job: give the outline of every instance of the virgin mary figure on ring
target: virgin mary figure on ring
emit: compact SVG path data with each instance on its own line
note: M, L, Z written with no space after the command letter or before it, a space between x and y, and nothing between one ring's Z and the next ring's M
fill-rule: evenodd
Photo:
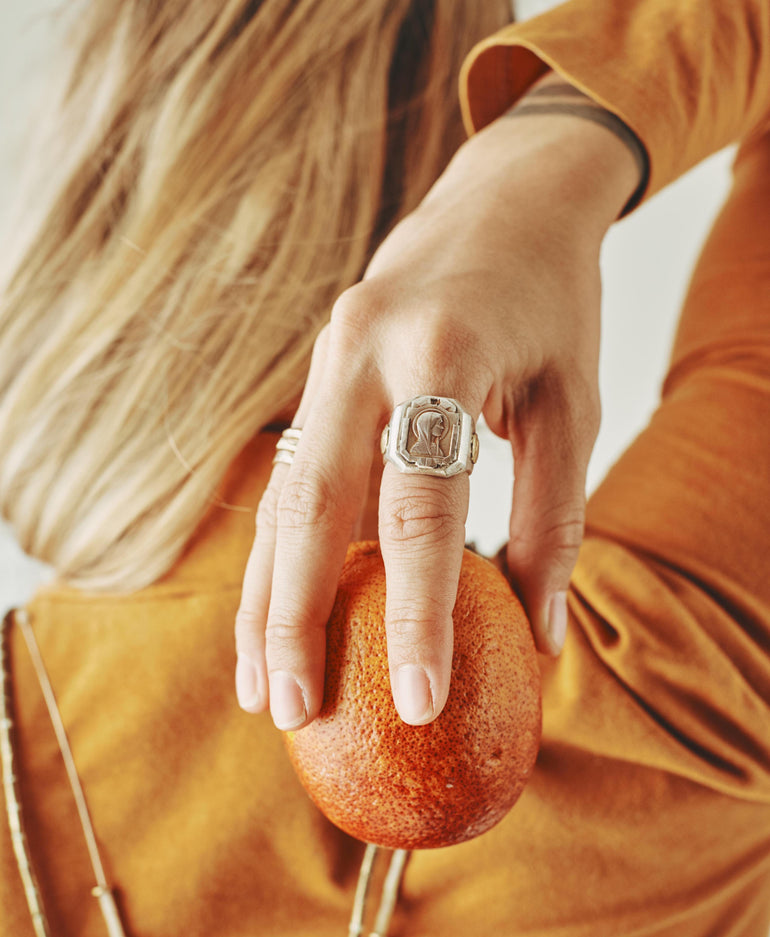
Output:
M410 451L413 456L442 457L446 454L441 449L440 441L446 430L446 420L443 414L435 410L425 410L416 417L413 422L414 430L417 436L417 440Z

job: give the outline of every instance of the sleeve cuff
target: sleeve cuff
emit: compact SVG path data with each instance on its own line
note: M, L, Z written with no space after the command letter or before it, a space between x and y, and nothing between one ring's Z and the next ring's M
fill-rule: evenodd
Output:
M611 99L603 93L603 83L592 79L579 65L571 67L566 63L568 56L553 55L546 47L549 42L537 42L538 22L549 19L550 13L522 24L514 24L477 44L465 59L460 74L460 105L465 130L469 136L479 131L499 117L515 104L537 80L549 70L555 71L606 110L615 115L632 131L646 152L648 173L622 214L627 214L641 202L668 181L655 174L645 131L637 117L625 109L615 96ZM605 83L617 81L614 76Z

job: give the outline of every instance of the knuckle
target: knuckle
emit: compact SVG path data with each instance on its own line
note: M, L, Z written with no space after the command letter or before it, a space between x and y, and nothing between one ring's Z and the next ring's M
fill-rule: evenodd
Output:
M322 526L335 516L336 499L329 483L321 475L311 476L304 475L288 479L281 490L276 507L276 521L280 528L294 530L309 526L314 527Z
M298 618L294 618L290 616L275 618L268 622L265 635L267 644L273 649L280 648L288 648L296 644L300 639L302 633L302 629Z
M369 282L362 282L349 288L339 296L332 309L327 342L327 356L331 373L346 373L349 378L366 383L371 379L377 354L377 336L380 322L385 319L392 304L382 287Z
M334 330L343 329L351 323L355 323L361 311L363 304L359 298L362 293L358 283L344 290L337 298L332 307L330 318L330 329Z
M361 282L348 288L338 297L333 306L330 319L330 340L337 342L356 339L365 328L386 313L390 303L383 289L371 282Z
M400 648L404 648L424 654L435 645L451 624L451 613L438 600L423 596L421 609L415 609L412 603L397 603L388 610L387 627L389 638L395 641Z
M545 537L553 550L572 553L577 552L582 542L584 529L583 517L581 512L580 516L570 517L548 527L545 532Z
M575 556L582 542L584 529L584 512L570 505L568 513L564 514L564 506L559 506L549 513L552 518L558 513L558 519L549 520L547 514L542 525L531 529L514 531L511 536L510 549L523 560L534 560L546 553L565 565L573 566Z
M269 666L273 669L277 666L294 667L307 658L308 648L317 645L317 639L325 633L325 622L315 622L309 616L293 611L289 608L278 611L270 616L265 631L265 645Z
M396 497L383 515L380 526L381 537L399 544L415 544L442 541L457 531L459 525L454 513L446 502L428 494L410 494Z
M431 308L421 309L420 314L411 325L408 334L408 347L399 351L413 361L414 372L412 379L418 387L425 380L439 380L441 384L463 388L467 386L469 373L474 375L474 386L488 387L492 384L493 372L490 362L490 349L485 346L476 330L458 318L451 310L448 303L434 304ZM420 348L419 356L414 357L413 348Z
M258 616L256 612L248 607L242 604L236 612L235 619L235 628L236 634L254 630L258 623Z

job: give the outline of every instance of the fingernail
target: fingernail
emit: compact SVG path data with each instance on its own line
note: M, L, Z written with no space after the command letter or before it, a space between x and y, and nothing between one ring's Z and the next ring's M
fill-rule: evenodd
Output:
M243 655L239 654L237 660L235 678L236 692L239 705L245 710L252 712L260 711L264 704L264 694L261 688L257 668L251 660Z
M566 590L553 595L549 604L547 628L549 640L554 654L559 654L564 646L566 636L568 615L567 608L567 595Z
M403 665L396 670L393 681L394 702L401 719L408 724L417 725L423 724L431 720L434 715L434 708L430 682L424 668L412 665Z
M303 724L307 717L307 712L304 697L300 686L291 674L283 671L276 671L270 674L270 709L273 720L277 728L286 731L296 728Z

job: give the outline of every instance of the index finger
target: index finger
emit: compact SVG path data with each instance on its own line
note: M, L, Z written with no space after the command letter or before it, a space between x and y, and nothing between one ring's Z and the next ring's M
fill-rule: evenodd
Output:
M320 710L323 697L325 642L325 627L334 603L339 575L354 524L365 498L374 446L378 408L362 398L353 399L332 388L330 393L320 392L312 407L293 461L283 485L277 504L273 575L265 635L265 651L268 677L270 710L277 727L286 730L299 728L313 720ZM358 445L350 446L350 429L357 426L361 437ZM372 427L372 443L359 445L366 438L366 424Z

